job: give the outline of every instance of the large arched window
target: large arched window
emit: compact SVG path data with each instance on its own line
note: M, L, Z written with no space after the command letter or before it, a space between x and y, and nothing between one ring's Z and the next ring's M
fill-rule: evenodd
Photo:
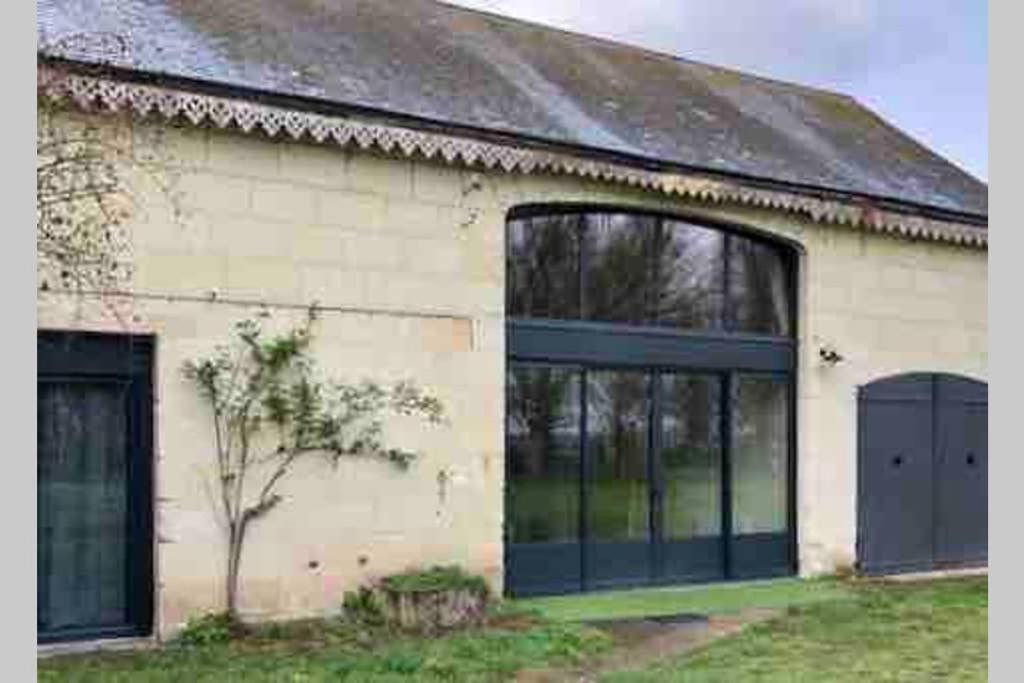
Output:
M533 215L511 219L508 228L508 316L525 319L576 320L650 326L687 330L709 330L789 337L793 330L790 272L786 251L770 243L673 218L628 213L576 212Z
M792 375L795 367L794 257L786 247L741 232L660 215L603 210L533 208L512 214L507 227L508 396L507 415L506 582L512 594L553 593L614 586L785 574L794 570Z

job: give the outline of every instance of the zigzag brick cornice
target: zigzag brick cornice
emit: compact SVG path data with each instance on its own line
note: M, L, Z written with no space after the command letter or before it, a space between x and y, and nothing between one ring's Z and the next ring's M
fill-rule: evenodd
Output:
M160 86L134 83L110 77L79 73L67 68L40 63L37 70L38 95L56 103L69 103L85 111L126 112L141 118L157 116L167 120L183 120L197 127L210 125L223 129L237 129L245 133L281 137L366 150L375 149L388 154L437 160L450 164L525 174L545 172L593 179L711 203L735 203L805 215L818 222L912 238L947 242L987 249L987 229L974 225L933 219L917 215L880 209L861 203L827 200L795 193L755 188L723 180L647 170L570 155L494 143L476 139L314 113Z

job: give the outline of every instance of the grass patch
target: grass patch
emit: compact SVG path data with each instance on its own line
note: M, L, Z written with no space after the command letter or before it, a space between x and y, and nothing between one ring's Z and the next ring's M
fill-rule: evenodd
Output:
M968 682L987 680L987 581L982 577L915 584L875 583L857 584L850 597L791 608L783 618L751 627L737 636L722 640L699 652L676 659L644 672L609 675L602 679L608 683L647 683L660 682L705 683L724 681L732 683L771 682L947 681Z
M578 594L574 595L516 600L514 604L534 610L548 619L563 622L588 621L690 613L707 615L756 608L783 608L845 598L850 596L850 589L835 581L788 578L775 580L686 587L675 587Z
M483 594L488 594L488 587L483 578L466 572L457 566L439 566L424 570L413 570L388 576L381 580L380 585L386 590L398 593L417 593L448 590L468 590Z
M312 683L331 681L509 681L519 670L551 668L573 671L611 648L611 637L597 629L568 621L575 618L604 619L686 612L712 614L751 608L784 608L782 616L719 641L689 655L670 659L643 671L604 675L605 683L650 683L663 681L689 683L775 683L882 681L985 681L987 673L987 579L975 578L917 583L850 582L785 580L704 587L644 590L504 602L494 606L485 627L428 638L403 635L380 628L361 628L341 620L310 620L246 628L245 637L226 643L171 647L150 651L60 657L38 661L40 682L138 682L289 681ZM632 645L618 643L628 661Z
M151 651L70 656L39 660L39 682L129 682L149 683L179 681L198 683L230 681L319 683L329 681L507 681L517 670L538 664L572 666L610 647L609 637L585 626L541 621L524 610L506 609L485 628L451 633L430 639L353 628L340 621L307 621L254 628L245 638L227 643L194 647L168 647Z

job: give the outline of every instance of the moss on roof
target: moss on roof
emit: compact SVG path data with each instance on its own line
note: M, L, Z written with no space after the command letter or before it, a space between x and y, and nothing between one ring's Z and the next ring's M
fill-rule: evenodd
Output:
M62 37L110 32L130 36L131 49L121 65L139 70L406 115L454 126L471 127L775 182L877 197L986 217L987 186L887 123L850 97L672 57L661 53L426 0L118 0L39 0L36 9L41 52L83 61L101 61L87 49L57 45Z

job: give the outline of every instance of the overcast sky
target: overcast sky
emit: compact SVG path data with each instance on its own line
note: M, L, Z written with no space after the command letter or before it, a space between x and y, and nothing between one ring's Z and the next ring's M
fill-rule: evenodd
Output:
M851 94L898 127L983 180L988 178L987 2L981 0L715 0L447 0L459 4L655 49L687 58Z

